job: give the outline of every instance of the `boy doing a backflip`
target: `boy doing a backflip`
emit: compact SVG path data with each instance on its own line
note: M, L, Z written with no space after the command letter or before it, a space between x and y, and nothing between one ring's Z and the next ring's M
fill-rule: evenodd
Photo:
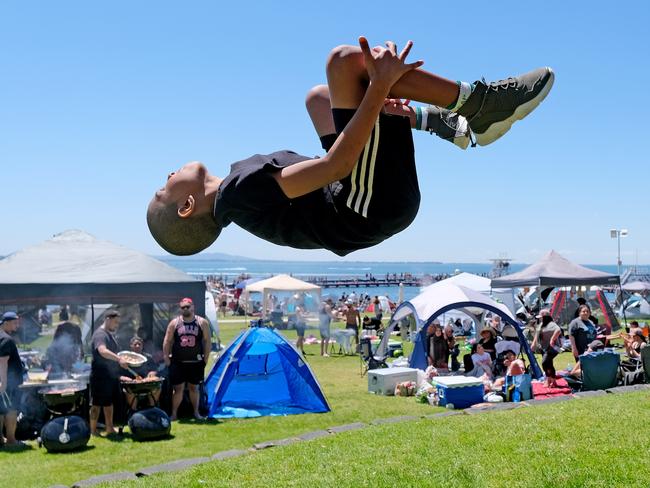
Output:
M481 80L472 84L447 80L421 69L423 61L405 62L413 44L409 41L400 53L390 40L385 47L370 48L366 39L361 36L358 46L339 46L330 53L326 67L328 86L317 86L309 92L306 103L311 119L327 153L321 158L310 158L288 151L259 155L234 163L228 176L222 178L209 174L201 163L190 163L169 174L165 186L156 192L148 207L147 222L153 237L168 252L178 255L196 254L212 244L225 226L233 222L257 236L276 244L304 249L325 248L341 256L377 244L406 228L416 216L420 200L411 129L427 130L465 149L469 143L488 145L508 131L514 122L525 117L546 97L555 79L551 68L541 68L517 77L488 84ZM425 107L411 107L404 99L429 104Z

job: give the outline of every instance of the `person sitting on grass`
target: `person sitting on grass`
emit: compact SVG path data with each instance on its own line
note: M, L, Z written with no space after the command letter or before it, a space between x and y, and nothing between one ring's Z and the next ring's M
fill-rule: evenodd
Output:
M451 359L451 371L455 372L459 370L460 366L458 359L460 352L459 346L456 340L454 333L454 328L449 324L447 324L444 329L444 336L447 343L447 349L448 353L446 363L450 355Z
M472 362L474 367L471 371L466 374L466 376L471 376L479 378L484 378L490 381L493 377L493 362L490 354L486 351L481 343L477 343L476 346L476 352L471 355Z
M491 357L492 361L496 360L496 332L491 326L487 325L481 330L480 335L479 344L481 344L483 348Z
M443 332L442 328L439 322L434 321L427 332L429 333L428 340L428 364L438 369L448 370L448 361L449 353L448 344Z
M231 165L231 173L224 178L211 175L202 163L192 162L168 174L165 186L156 192L147 209L147 224L152 235L162 248L175 255L196 254L212 244L224 228L233 222L253 234L274 244L303 249L326 249L340 256L376 245L407 228L416 217L420 202L411 129L430 131L462 148L471 143L483 146L494 142L537 107L549 92L555 79L551 68L540 68L519 76L489 83L480 80L473 83L453 81L420 69L424 61L406 62L412 41L400 52L393 41L371 49L365 37L359 37L359 46L340 45L331 51L326 66L328 84L315 87L308 93L306 102L309 115L327 153L323 157L311 158L285 150L266 155L257 155ZM430 105L412 107L410 100ZM395 204L394 195L400 195L399 205Z

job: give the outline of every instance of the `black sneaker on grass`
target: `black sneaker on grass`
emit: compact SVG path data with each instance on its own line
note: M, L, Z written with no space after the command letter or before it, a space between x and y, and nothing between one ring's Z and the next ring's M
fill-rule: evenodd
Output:
M485 80L477 81L474 90L466 102L458 109L458 113L466 118L478 144L484 146L493 142L506 133L516 121L524 118L538 106L548 94L554 82L554 74L551 68L543 67L518 76L487 84Z
M431 105L423 109L424 114L426 117L426 130L433 134L435 134L442 139L451 142L462 149L466 149L470 142L470 129L467 119L461 115L439 107Z

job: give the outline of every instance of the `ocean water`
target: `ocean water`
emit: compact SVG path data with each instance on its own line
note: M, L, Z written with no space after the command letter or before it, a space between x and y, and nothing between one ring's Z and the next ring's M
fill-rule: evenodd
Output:
M410 274L416 277L450 275L460 272L466 272L481 275L488 275L493 267L491 263L449 263L427 262L380 262L350 261L290 261L234 259L230 260L168 257L163 257L163 261L190 274L201 277L214 276L219 277L229 284L243 274L253 277L262 278L284 273L308 281L311 277L342 278L353 278L364 279L368 274L380 279L385 278L387 274ZM398 297L398 287L387 287L324 288L322 294L337 297L344 293L348 294L353 291L358 294L366 293L372 296L385 295L395 301ZM616 265L586 265L591 268L610 273L617 273ZM404 299L411 299L420 293L420 287L408 287L404 288ZM529 264L511 263L509 272L515 272L525 268Z

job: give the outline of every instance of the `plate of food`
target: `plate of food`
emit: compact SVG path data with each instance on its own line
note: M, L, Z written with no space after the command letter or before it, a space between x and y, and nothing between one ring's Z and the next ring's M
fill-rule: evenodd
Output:
M117 355L126 362L129 366L133 366L137 367L141 366L147 362L147 358L144 355L130 351L120 351Z

